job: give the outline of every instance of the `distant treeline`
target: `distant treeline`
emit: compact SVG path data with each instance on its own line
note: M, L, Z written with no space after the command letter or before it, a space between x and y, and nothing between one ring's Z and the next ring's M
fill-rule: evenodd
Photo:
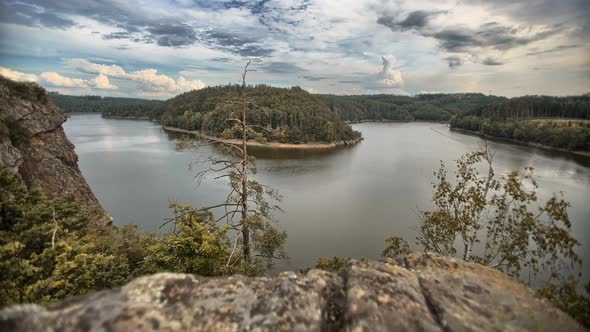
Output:
M355 140L360 137L360 133L354 131L335 114L328 107L318 96L309 93L298 87L288 88L278 88L265 85L247 86L246 91L248 101L248 125L254 125L253 130L258 135L269 141L287 143L327 142ZM206 88L185 93L168 100L164 106L164 113L160 122L165 125L190 130L198 130L213 136L232 138L240 138L240 133L234 129L234 123L227 120L234 117L240 117L241 101L239 97L241 87L237 85L226 85Z
M81 112L86 113L96 112L100 113L104 116L135 117L159 118L159 112L163 101L157 100L150 100L135 98L101 97L102 96L71 96L67 95L51 94L50 97L64 112L69 113Z
M370 120L383 121L449 121L453 115L476 110L489 105L493 105L508 101L506 97L488 96L478 93L467 93L465 94L423 94L415 96L383 95L354 95L350 96L328 95L318 95L332 111L340 116L343 120L354 122Z
M529 96L514 98L498 104L479 108L466 112L459 113L451 119L451 128L466 130L483 134L489 136L571 150L590 150L590 95L569 97Z

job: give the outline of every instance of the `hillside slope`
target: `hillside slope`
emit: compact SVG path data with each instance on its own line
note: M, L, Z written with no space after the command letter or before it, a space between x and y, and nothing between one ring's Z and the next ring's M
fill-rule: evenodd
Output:
M248 124L255 125L254 130L270 142L293 143L350 141L360 137L360 133L354 131L335 114L317 97L297 87L288 89L272 87L264 85L246 87L249 101ZM240 87L235 85L210 87L181 94L167 101L164 106L164 114L161 120L163 125L189 130L199 130L208 135L227 138L239 138L239 133L231 130L232 122L226 120L239 114L240 105L235 103L238 99Z

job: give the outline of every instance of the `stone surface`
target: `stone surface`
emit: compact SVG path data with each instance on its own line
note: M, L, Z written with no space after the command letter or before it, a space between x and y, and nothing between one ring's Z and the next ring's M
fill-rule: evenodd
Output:
M66 121L66 116L48 97L44 89L32 83L16 83L0 76L0 119L8 128L9 132L18 133L18 139L0 136L0 169L6 169L16 175L29 187L38 187L48 194L53 195L73 194L78 201L87 206L96 208L103 212L102 208L83 177L78 166L78 158L74 150L74 146L67 138L61 125Z
M0 311L0 330L21 331L284 331L554 331L584 331L581 326L522 284L493 269L448 258L416 253L408 256L406 260L398 265L386 262L352 261L346 269L337 273L313 270L304 275L287 271L277 276L251 278L240 276L224 278L207 278L184 274L163 273L139 278L120 289L103 291L69 299L45 308L37 305L14 306Z

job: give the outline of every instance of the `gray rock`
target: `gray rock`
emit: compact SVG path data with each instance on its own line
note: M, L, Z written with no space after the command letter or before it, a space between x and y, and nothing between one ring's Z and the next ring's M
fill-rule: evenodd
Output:
M184 274L164 273L138 278L120 289L103 291L68 299L45 308L37 305L14 306L0 311L0 330L21 331L283 331L531 331L584 331L580 325L520 283L493 269L453 259L425 254L410 254L402 266L384 262L352 261L346 270L337 273L313 270L304 275L286 271L277 276L252 278L237 275L225 278L207 278Z
M102 208L83 177L78 166L78 158L74 150L74 146L67 138L61 125L66 121L66 116L51 100L44 89L33 83L20 83L14 82L0 76L0 121L8 126L8 130L14 133L18 133L18 139L12 139L8 137L0 137L0 169L5 169L14 174L29 187L40 187L46 194L59 196L72 193L76 199L85 206L97 209L99 218L103 222L110 222L110 218Z

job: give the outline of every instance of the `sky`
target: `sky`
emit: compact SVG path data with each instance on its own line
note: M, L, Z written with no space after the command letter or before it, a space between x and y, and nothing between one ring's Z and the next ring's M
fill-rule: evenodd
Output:
M590 0L459 0L455 1L425 0L404 1L394 0L221 0L217 1L195 0L0 0L0 75L19 81L35 81L50 90L66 94L84 94L165 99L186 91L219 84L238 83L245 63L250 60L255 71L248 74L248 83L262 83L282 87L299 86L312 93L349 94L399 94L480 92L511 97L525 95L576 95L590 92Z

